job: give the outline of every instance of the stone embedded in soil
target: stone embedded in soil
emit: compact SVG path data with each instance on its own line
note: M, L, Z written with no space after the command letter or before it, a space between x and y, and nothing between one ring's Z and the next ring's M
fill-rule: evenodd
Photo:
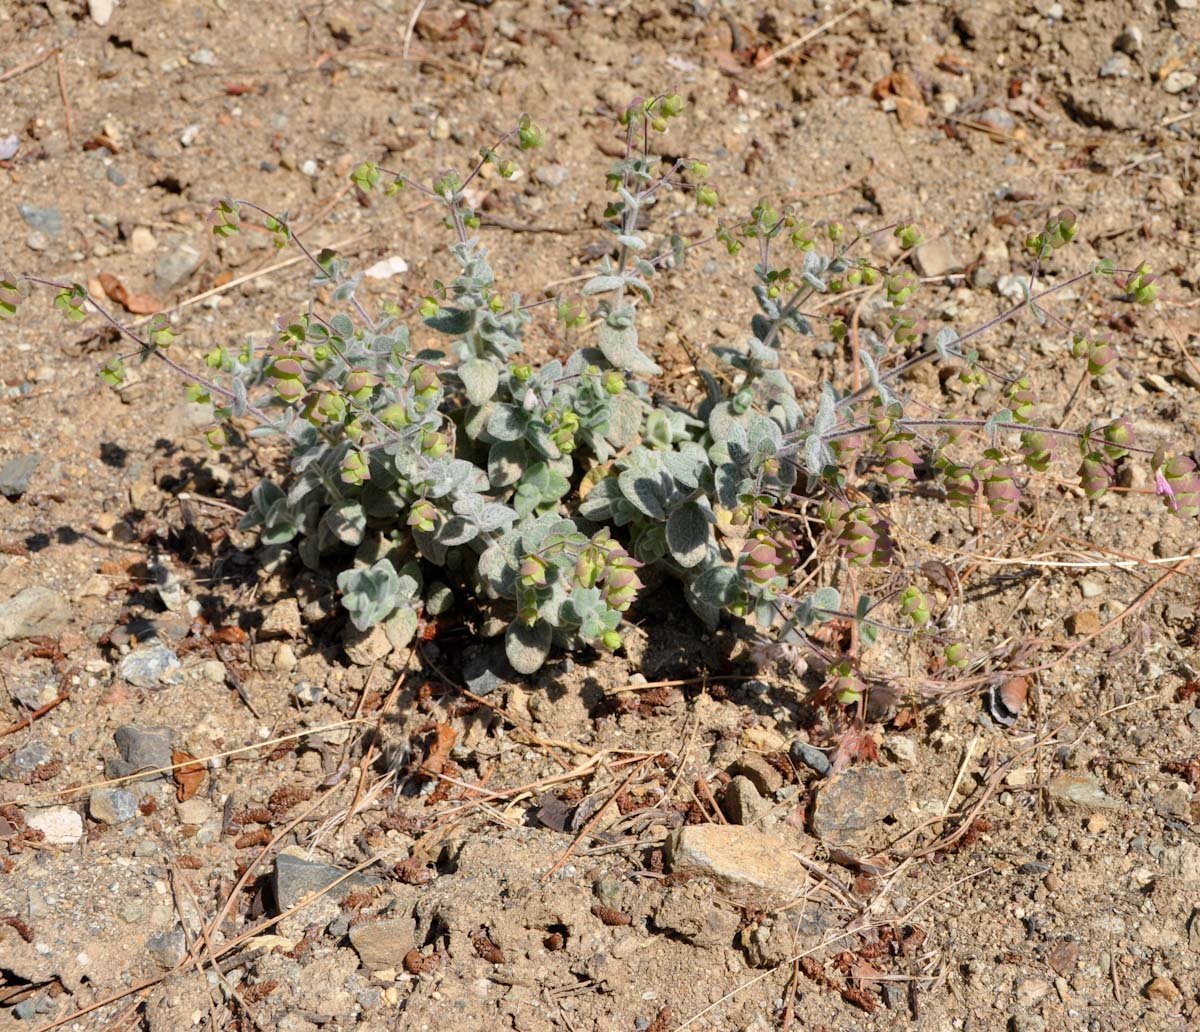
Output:
M758 754L748 754L737 761L730 767L729 773L735 776L739 775L748 779L762 797L771 798L783 785L783 775L764 757Z
M792 743L789 749L789 755L795 764L809 768L821 777L827 776L830 772L831 766L825 752L805 742L799 740Z
M1171 72L1162 82L1162 89L1167 93L1173 95L1181 93L1195 85L1197 81L1197 74L1182 69Z
M1074 972L1079 958L1080 950L1078 943L1065 938L1050 950L1047 959L1048 964L1055 973L1061 976L1068 976Z
M88 14L95 25L102 27L108 24L114 12L117 0L88 0Z
M751 901L763 904L785 904L797 898L804 892L807 876L805 867L792 856L787 843L777 837L744 827L708 824L682 827L672 835L667 844L668 860L671 873L703 877L712 881L722 893L738 901Z
M79 814L72 807L61 806L48 809L26 817L26 824L31 828L43 832L45 844L60 846L74 845L83 836L83 821Z
M54 590L38 586L32 586L24 589L11 598L0 604L0 648L12 641L37 636L55 636L65 629L70 617L70 607L66 598Z
M1116 810L1123 808L1122 802L1107 795L1097 779L1091 775L1064 774L1051 778L1047 786L1050 796L1061 803L1072 804L1091 809Z
M365 631L360 631L348 622L343 635L343 645L347 658L357 666L369 666L382 660L390 654L393 647L383 626L378 623Z
M753 783L746 777L740 775L731 779L725 789L723 800L723 809L731 824L744 826L753 824L770 809L770 805L760 794Z
M411 917L395 917L357 925L350 929L349 938L363 965L372 971L390 968L399 970L405 954L415 946L415 920Z
M110 758L106 763L106 771L109 778L126 777L141 771L153 771L168 767L172 765L173 731L171 727L159 726L140 728L133 725L123 725L114 732L114 740L120 755L116 758ZM151 781L163 777L162 773L145 775L141 781Z
M818 790L812 813L812 829L815 836L824 841L843 841L890 816L907 798L906 782L902 773L896 769L871 766L860 766L841 771L823 782Z
M52 753L46 744L38 740L32 740L19 747L0 767L0 776L10 780L23 780L37 768L50 761Z
M147 940L146 947L152 958L162 967L169 970L176 967L183 961L186 951L186 939L182 926L177 926L169 931L150 936Z
M272 882L278 911L288 910L307 895L321 890L344 876L348 872L332 865L307 860L284 853L277 857ZM340 882L332 892L335 898L342 899L352 891L365 889L379 883L379 879L359 871Z
M33 229L52 237L60 237L64 230L64 222L62 214L58 209L51 207L40 207L30 204L22 203L17 206L21 218Z
M177 804L176 811L181 823L186 825L199 826L205 824L214 814L212 803L202 797L196 797Z
M1093 635L1099 632L1101 625L1100 614L1095 610L1084 610L1072 614L1067 620L1067 629L1073 636L1086 636Z
M289 597L274 603L268 611L258 632L258 639L263 640L278 638L297 638L303 634L303 626L298 600Z
M489 648L473 656L464 663L461 670L464 683L471 692L477 695L484 696L506 685L516 683L519 679L501 648Z
M740 921L739 915L732 910L716 905L712 883L696 880L668 888L653 913L653 922L657 929L672 934L697 947L710 948L728 947L736 934Z
M1164 976L1160 976L1155 978L1146 985L1143 991L1146 997L1153 1002L1160 1002L1170 1004L1176 1004L1181 998L1181 992L1172 980Z
M138 801L134 794L126 790L117 788L100 788L92 791L89 797L89 812L94 819L109 825L119 825L133 819L138 814Z
M118 671L120 677L128 683L141 688L158 688L179 683L183 678L181 663L175 652L163 645L155 645L140 649L128 655L121 661Z
M948 240L939 238L923 244L914 251L913 258L918 271L922 277L939 277L962 272L964 264L955 254Z
M18 498L28 490L31 478L43 458L38 452L15 456L0 466L0 493L9 498Z
M203 255L188 243L182 242L169 254L160 259L155 267L155 289L161 293L169 290L186 282L200 265Z
M547 164L538 166L534 171L534 178L540 183L551 188L555 188L563 185L569 177L570 173L568 167L558 164Z

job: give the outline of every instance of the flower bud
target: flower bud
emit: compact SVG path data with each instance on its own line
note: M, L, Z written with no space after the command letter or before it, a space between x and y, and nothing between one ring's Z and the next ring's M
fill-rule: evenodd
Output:
M547 582L547 571L548 567L546 561L539 556L531 555L525 557L520 566L518 573L521 585L525 587L544 587Z
M1036 472L1045 472L1048 467L1052 457L1052 437L1040 431L1028 430L1022 432L1020 437L1023 461L1028 468Z
M967 666L969 662L969 657L966 647L960 643L952 643L944 647L943 655L947 666L954 668L963 668Z
M715 208L718 202L718 196L716 192L712 187L706 186L701 186L696 193L697 204L702 207Z
M1028 377L1021 377L1010 384L1006 393L1006 398L1013 415L1014 421L1021 423L1029 423L1032 417L1036 399Z
M227 442L226 434L223 427L218 426L206 430L204 436L210 448L214 450L219 450L225 446Z
M841 531L838 536L838 543L846 555L847 562L852 565L865 567L872 565L878 540L878 535L875 529L862 518L865 514L860 508L843 519Z
M1091 343L1088 354L1088 371L1089 375L1098 377L1104 375L1112 370L1117 360L1117 354L1115 348L1106 341L1097 341Z
M379 411L378 417L388 428L398 430L408 424L408 418L404 404L394 403Z
M1086 497L1090 500L1098 499L1105 494L1110 484L1111 468L1099 452L1093 452L1085 455L1077 472L1080 479L1080 483Z
M438 520L438 511L432 503L424 499L416 501L410 508L405 522L410 528L424 532L432 532L436 527Z
M606 393L613 396L620 394L626 386L624 377L617 370L609 370L605 375L603 381L603 387Z
M1104 427L1103 434L1105 443L1104 450L1107 457L1113 460L1119 459L1128 454L1128 446L1133 444L1135 439L1132 424L1126 417L1120 417Z
M431 365L424 363L419 363L410 370L408 382L421 398L430 398L436 393L440 386L440 380L436 369Z
M977 467L976 474L983 487L984 495L990 510L996 516L1013 515L1018 511L1021 495L1015 481L1012 468L1002 460L999 452L993 449L987 449L984 454L984 458Z
M969 467L945 460L942 470L948 504L952 507L964 508L972 506L980 485Z
M834 678L833 690L838 703L844 705L857 704L861 699L866 687L862 680L858 678L851 663L845 660L832 666L829 671Z
M426 430L421 433L421 452L430 459L438 459L444 456L448 449L448 441L446 435L440 432Z
M923 239L919 229L914 224L900 225L895 229L894 234L903 249L909 250L920 245Z
M600 640L605 647L612 651L618 650L623 645L621 637L615 630L608 630L603 633Z
M367 454L357 451L350 451L343 460L340 471L341 480L344 484L359 485L370 479L369 460Z
M885 448L884 461L884 474L892 485L899 485L916 480L914 469L922 460L907 438L897 438L888 442Z
M346 375L343 385L344 392L359 403L364 403L370 398L375 386L380 383L380 379L365 368L354 368Z
M926 598L916 585L909 585L899 596L900 613L911 620L917 627L925 627L929 622L931 617Z
M1200 514L1200 476L1196 472L1195 462L1186 456L1175 456L1166 462L1158 472L1156 484L1165 485L1166 491L1160 488L1173 512L1181 516L1195 516Z

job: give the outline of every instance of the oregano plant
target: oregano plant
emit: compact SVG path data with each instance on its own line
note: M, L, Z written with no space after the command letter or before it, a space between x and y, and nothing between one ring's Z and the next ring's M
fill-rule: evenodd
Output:
M288 548L308 567L333 573L350 621L361 632L384 623L394 644L412 639L420 613L440 612L456 593L504 619L507 655L516 671L532 674L556 648L621 649L622 626L652 565L678 579L691 610L710 628L725 616L751 622L764 640L805 647L825 661L831 698L858 704L877 673L815 631L819 624L841 620L868 643L885 633L926 640L947 677L971 663L971 649L945 626L917 571L920 558L900 555L886 507L919 484L953 508L1000 520L1019 518L1031 481L1066 471L1089 500L1107 492L1120 462L1148 461L1165 505L1182 518L1200 513L1200 479L1191 458L1139 440L1127 416L1067 429L1039 420L1035 383L1020 367L992 368L975 349L978 339L1027 312L1088 378L1105 377L1117 364L1116 344L1052 313L1055 296L1096 276L1113 281L1129 304L1154 304L1158 287L1146 265L1121 270L1108 260L1046 285L1042 265L1072 244L1080 228L1074 211L1057 211L1026 242L1030 264L1024 300L975 328L931 330L915 305L922 284L900 262L876 257L889 234L904 257L922 242L914 224L855 231L764 202L695 241L651 231L654 208L670 193L689 195L701 213L720 204L703 160L658 157L649 142L683 111L681 98L666 94L635 103L621 115L626 152L605 174L613 195L605 214L616 245L576 296L529 302L497 283L467 189L487 165L507 180L544 133L526 116L461 174L445 173L430 182L367 162L349 176L364 194L418 191L441 211L454 276L431 287L414 313L369 309L343 255L309 248L282 214L233 197L214 201L209 223L218 238L238 234L245 220L258 220L280 246L298 247L329 301L277 320L269 347L216 347L204 356L202 373L183 363L174 327L160 316L138 331L123 324L80 285L0 274L0 317L15 317L32 284L51 288L55 306L74 322L98 314L134 346L104 363L103 382L120 387L128 361L162 360L185 379L189 398L213 406L207 442L221 450L241 433L281 435L289 446L289 473L282 484L265 479L252 490L242 527L257 528L262 544ZM683 265L692 248L711 243L753 254L752 313L740 345L712 347L699 368L705 395L692 410L662 400L651 389L662 371L638 330L658 277ZM991 385L1000 407L974 415L921 410L905 388L915 367L935 361L970 392ZM849 352L857 375L799 397L782 361L785 343L797 336ZM884 333L867 332L811 310L868 291L885 299ZM524 349L532 319L548 304L569 357L536 364ZM442 345L415 347L408 328L414 318L439 337Z

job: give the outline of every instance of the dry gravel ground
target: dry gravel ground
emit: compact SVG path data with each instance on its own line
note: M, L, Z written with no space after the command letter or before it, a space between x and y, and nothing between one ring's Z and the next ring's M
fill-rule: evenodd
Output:
M234 528L251 485L282 457L267 444L209 455L175 379L151 363L118 395L96 385L113 340L59 321L43 295L0 331L0 547L0 1028L485 1029L545 1030L1176 1029L1200 1026L1200 747L1195 574L1184 568L1122 622L1068 653L1128 607L1172 564L1147 564L1196 552L1196 525L1171 520L1135 469L1124 492L1095 507L1044 488L1025 520L977 542L957 515L919 496L894 507L904 562L936 558L971 576L958 627L979 654L1038 638L1044 671L1011 729L973 692L903 701L865 729L880 753L827 779L789 760L791 743L832 749L839 731L811 700L819 681L772 669L747 684L742 630L703 635L667 584L637 611L628 655L558 658L528 682L483 674L473 617L444 624L417 656L346 649L331 577L310 575ZM1054 372L1053 345L1028 318L995 332L981 350L993 362L1034 362L1047 409L1079 421L1128 412L1146 435L1192 450L1200 425L1195 308L1197 81L1196 2L865 3L772 63L764 58L851 8L800 4L328 2L8 0L0 9L0 258L15 271L87 282L116 276L135 298L169 305L191 363L215 343L267 337L273 319L310 299L309 274L253 231L217 247L203 228L209 199L230 193L288 210L315 245L336 244L362 266L401 257L408 272L366 284L368 300L410 306L447 266L442 228L414 197L364 204L343 184L356 161L380 158L425 175L465 159L528 110L548 129L548 144L511 188L484 181L485 232L501 279L530 295L585 270L600 230L613 113L634 96L675 88L689 107L665 146L710 159L726 207L742 212L760 196L791 198L809 216L873 225L915 219L937 243L921 259L935 316L965 326L999 312L1021 271L1023 234L1061 204L1080 211L1082 238L1051 276L1108 256L1164 271L1162 301L1135 322L1114 321L1124 378L1072 400L1077 373ZM689 355L744 332L751 262L708 251L664 285L647 319L669 396L690 398L700 387ZM798 383L817 383L844 365L802 341L787 357ZM1092 324L1121 309L1091 286L1058 310ZM253 929L333 876L318 863L357 873L269 928ZM201 768L94 789L98 781L196 758ZM671 227L698 236L707 224L685 197L670 208ZM945 407L960 400L937 376L912 384ZM1027 560L978 567L957 548ZM546 320L534 334L535 359L558 346ZM440 785L416 771L432 754L447 760ZM919 655L880 651L880 660L911 671ZM1073 566L1085 554L1129 565Z

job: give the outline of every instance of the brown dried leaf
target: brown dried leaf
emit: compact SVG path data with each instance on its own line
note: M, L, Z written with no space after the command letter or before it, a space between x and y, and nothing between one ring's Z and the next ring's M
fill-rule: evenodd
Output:
M436 775L441 773L445 767L451 750L456 740L457 733L450 725L436 724L434 731L434 735L428 746L426 756L420 767L420 772L429 775Z
M190 754L179 750L172 750L172 763L175 767L174 778L177 786L176 793L177 801L182 802L192 798L199 790L204 781L205 771L203 764Z

